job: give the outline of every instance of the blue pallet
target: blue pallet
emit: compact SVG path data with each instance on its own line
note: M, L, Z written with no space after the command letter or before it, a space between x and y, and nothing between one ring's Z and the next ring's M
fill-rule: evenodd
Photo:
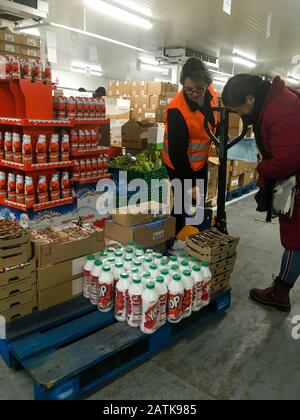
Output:
M9 359L14 359L28 374L33 381L35 400L74 400L106 384L131 368L148 359L164 348L184 337L190 332L197 329L201 325L222 314L231 306L231 290L227 289L214 295L209 305L201 311L184 320L178 324L167 323L153 335L145 335L138 329L131 328L127 324L115 322L112 312L104 314L82 300L77 300L75 307L66 311L59 322L59 316L55 317L54 312L49 312L48 328L43 312L35 315L38 322L38 314L44 318L29 332L26 317L22 324L16 327L8 340L0 340L1 356L10 355ZM73 320L70 314L73 310Z
M239 189L227 193L227 201L231 201L236 198L242 197L243 195L248 194L252 191L256 189L257 185L256 182L254 182L246 186L238 188Z

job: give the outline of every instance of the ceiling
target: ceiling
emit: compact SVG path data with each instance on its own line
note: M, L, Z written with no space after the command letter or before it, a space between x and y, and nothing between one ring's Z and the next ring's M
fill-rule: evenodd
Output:
M223 0L152 0L134 0L152 10L154 27L150 30L139 29L84 7L84 0L49 0L50 13L48 21L81 29L123 42L154 53L163 47L187 47L216 56L220 58L220 70L227 73L250 72L248 68L238 65L233 69L232 54L234 48L257 57L258 64L253 72L272 75L279 74L285 77L288 72L300 77L300 71L292 61L294 56L300 55L300 27L299 23L300 9L300 0L232 0L232 15L223 12ZM90 46L97 47L98 57L97 61L101 63L106 78L125 78L138 79L154 77L154 74L142 74L136 70L137 51L65 30L46 27L40 30L45 38L47 30L55 31L57 35L58 53L57 69L68 70L72 60L91 61ZM270 35L267 40L267 23L269 14L272 15Z

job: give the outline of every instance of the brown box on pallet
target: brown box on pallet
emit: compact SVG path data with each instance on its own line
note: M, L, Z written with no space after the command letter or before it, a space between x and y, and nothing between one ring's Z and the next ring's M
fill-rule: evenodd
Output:
M21 53L21 49L19 45L15 44L12 44L5 41L0 41L0 50L2 53L11 54L15 54L19 55Z
M151 127L155 124L150 123L148 120L139 122L137 121L131 120L122 126L122 146L131 149L136 149L141 150L147 147L148 131L149 127Z
M256 172L254 171L250 172L247 172L242 175L241 176L241 186L247 186L256 180Z
M230 276L227 276L227 278L218 283L211 287L210 291L211 295L214 295L216 293L226 289L230 286Z
M131 109L132 109L136 110L141 108L141 100L139 95L131 95L130 97L131 105Z
M139 121L141 120L141 110L139 109L131 109L130 116L130 120L134 120Z
M70 300L77 296L78 296L82 293L83 285L83 278L79 278L74 280L69 281L48 289L44 290L38 292L38 309L41 311L60 304Z
M39 37L33 36L31 35L21 34L20 44L26 46L33 48L40 48L41 41Z
M120 208L116 210L116 214L113 214L112 217L114 223L125 227L130 227L140 225L146 223L163 218L166 218L167 212L167 206L160 203L154 202L148 202L142 203L139 207L139 214L133 214L137 208L129 206Z
M0 315L1 315L7 311L18 306L20 306L33 301L37 293L36 283L32 284L32 288L29 290L22 293L17 294L14 296L9 297L5 299L0 300Z
M167 105L167 100L166 96L160 95L153 95L151 96L150 97L149 106L150 108L155 110L158 109L166 109Z
M165 82L148 82L148 95L161 95L165 96L167 92L167 90L168 84Z
M37 282L36 277L36 270L30 277L24 280L20 281L15 281L11 283L8 285L0 287L0 306L1 304L2 299L7 299L13 297L11 296L16 297L20 294L33 290L36 290L36 286Z
M233 177L235 177L241 175L245 172L245 169L246 163L242 161L233 160L232 162L231 160L231 172Z
M21 36L22 35L11 32L8 28L4 28L0 29L0 40L6 42L4 43L19 44L21 43Z
M20 50L21 55L27 56L33 58L40 58L41 56L41 52L40 48L27 47L21 46L21 52Z
M122 226L112 222L107 222L105 232L107 238L126 244L134 240L138 244L142 245L145 247L151 247L166 241L175 236L175 228L176 222L175 218L169 217L158 221L154 224L146 224L133 227L130 228Z
M0 240L0 268L6 268L13 267L19 264L25 263L32 258L31 235L30 231L23 230L22 234L12 237L7 237Z
M141 96L146 95L150 95L149 92L149 87L148 89L149 83L145 81L141 81L138 86L139 88L138 94Z
M155 123L156 121L156 111L152 109L146 108L141 110L141 119L143 120L147 120L152 123Z
M37 259L37 264L38 268L44 267L49 265L56 264L61 262L70 260L84 256L88 254L98 252L104 249L104 233L102 229L98 229L92 234L86 238L75 241L68 242L55 244L45 244L45 245L37 243L34 244L35 251L35 255Z
M140 108L143 110L149 109L150 105L149 106L150 102L150 98L149 95L141 95L140 98Z
M87 256L78 258L51 265L37 270L37 290L40 291L46 290L48 289L70 281L82 277L83 269Z
M32 300L28 302L21 305L18 305L2 313L1 315L5 318L6 322L12 321L12 320L20 318L30 314L34 311L37 310L37 295L35 295Z
M241 183L242 179L242 175L235 176L231 175L229 178L228 186L227 188L228 192L231 192L236 190L242 186Z
M167 111L163 109L157 109L156 112L156 116L155 116L157 124L158 123L164 123L165 121L165 116Z
M177 91L173 91L175 92L167 92L166 94L167 106L171 103L176 96L177 95Z
M0 273L0 287L6 286L20 282L32 277L36 272L36 259L34 258L29 261L29 263L20 268L16 268L5 271Z

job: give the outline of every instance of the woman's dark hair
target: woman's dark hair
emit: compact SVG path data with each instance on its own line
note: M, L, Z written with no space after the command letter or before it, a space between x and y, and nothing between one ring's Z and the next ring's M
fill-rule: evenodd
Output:
M97 98L106 96L106 89L103 87L98 87L95 91L93 95L94 98Z
M180 78L180 82L183 86L186 78L190 78L194 81L204 81L209 86L212 82L212 78L207 67L206 66L200 59L196 58L189 58L184 65L181 74Z
M252 96L256 97L262 85L263 80L260 76L247 74L240 74L231 78L227 83L224 88L222 95L222 100L225 107L233 108L238 107L242 105L246 102L247 96L253 95Z

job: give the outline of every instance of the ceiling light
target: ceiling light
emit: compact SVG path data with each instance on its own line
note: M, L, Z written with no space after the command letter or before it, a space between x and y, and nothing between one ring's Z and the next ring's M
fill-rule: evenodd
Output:
M20 29L19 32L24 33L29 35L38 36L38 37L40 36L40 32L38 28L30 28L26 29Z
M121 46L141 52L146 53L152 53L148 51L134 46L130 44L125 43L106 37L93 33L76 28L52 22L51 21L50 26L57 28L84 35L92 38L99 39L103 41Z
M154 57L144 56L140 56L139 59L141 62L142 63L156 66L160 64L159 63Z
M234 49L233 51L233 55L236 55L249 60L255 62L257 58L254 55L246 53L237 49Z
M113 0L114 2L119 4L122 6L132 10L142 15L150 17L153 17L152 10L140 4L135 1L131 0Z
M165 74L169 74L169 70L165 68L160 67L146 64L141 64L141 70L155 72Z
M233 56L233 58L232 58L234 63L243 65L243 66L251 68L255 68L256 67L256 63L253 62L241 57L237 56Z
M90 75L97 76L103 76L103 73L102 72L90 70L89 73Z
M78 68L88 70L99 72L102 72L102 68L101 66L91 65L87 63L84 63L72 61L71 66L75 68Z
M217 58L216 63L209 61L202 60L207 66L215 68L219 68L219 58L218 60Z
M85 69L71 66L71 70L72 72L86 74L86 70Z
M143 18L118 7L112 5L104 1L100 0L85 0L87 6L98 12L123 22L127 24L133 25L145 29L150 29L154 26L150 21Z

